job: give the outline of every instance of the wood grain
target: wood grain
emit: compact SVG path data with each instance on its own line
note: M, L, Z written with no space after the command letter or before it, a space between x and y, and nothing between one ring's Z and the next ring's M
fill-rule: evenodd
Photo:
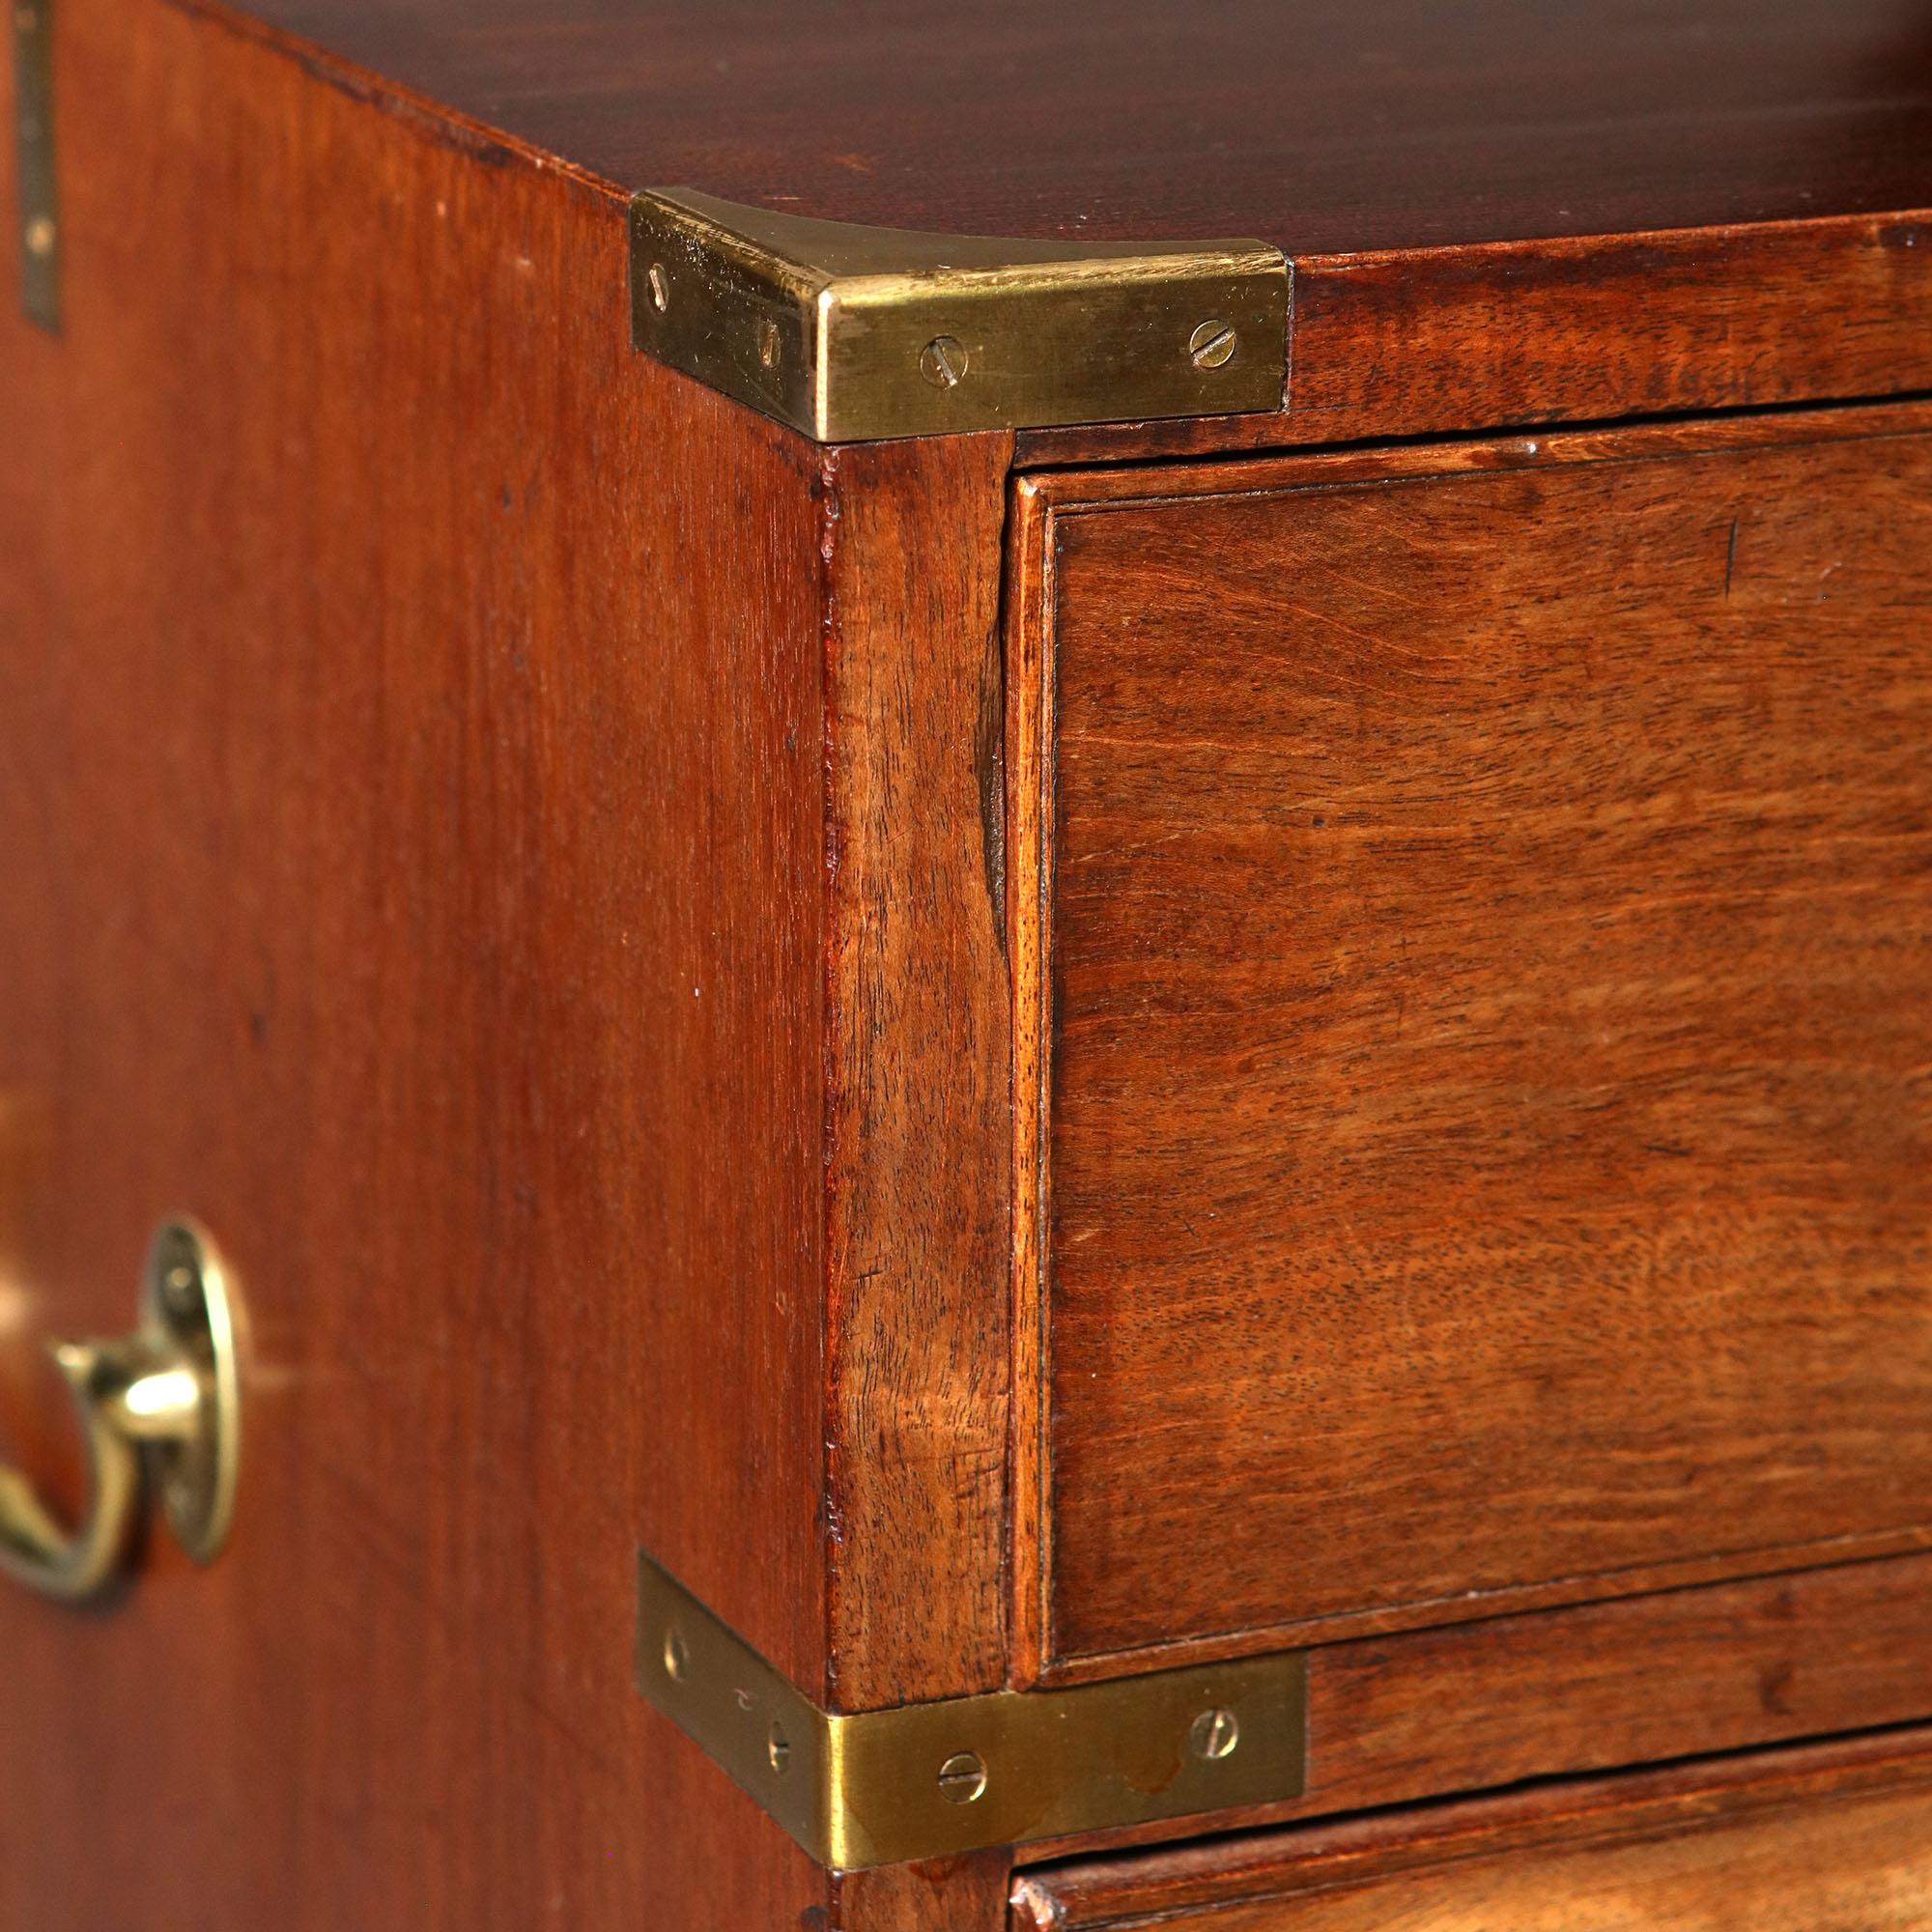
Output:
M995 632L1004 443L867 452L849 467L629 351L622 199L452 124L332 83L222 17L132 0L63 0L58 55L69 327L54 339L0 302L0 1348L6 1447L71 1493L71 1427L38 1355L46 1333L125 1327L149 1226L176 1208L203 1215L235 1257L253 1317L247 1462L235 1544L206 1575L157 1542L132 1590L98 1616L0 1594L0 1922L49 1932L115 1926L885 1925L908 1899L952 1928L998 1923L1005 1877L986 1861L834 1885L630 1687L635 1550L647 1547L815 1696L999 1672L1003 1601L1006 996L980 834L985 666ZM992 1310L987 1372L963 1355L979 1309ZM982 1139L978 1194L949 1191Z
M1861 435L1766 420L1698 454L1696 431L1515 448L1522 467L1406 474L1406 456L1350 464L1327 489L1294 467L1052 480L1024 538L1053 559L1032 690L1052 692L1050 986L1049 1231L1050 1660L1171 1659L1185 1638L1242 1648L1782 1567L1925 1542L1928 1202L1925 1026L1932 845L1918 753L1931 707L1923 556L1932 441L1877 413Z
M1215 1831L1344 1814L1548 1778L1648 1765L1932 1718L1932 1557L1922 1554L1673 1591L1317 1646L1309 1654L1309 1761L1306 1792L1294 1801L1215 1816ZM1147 1829L1022 1848L1029 1864L1105 1845L1116 1849L1174 1833Z
M1010 1855L1002 1849L961 1857L832 1875L832 1924L837 1932L1003 1932L1010 1875Z
M1471 427L1759 407L1821 397L1878 397L1932 385L1932 214L1905 214L1344 257L1297 268L1289 410L1298 441L1338 440Z
M234 1547L204 1575L160 1543L124 1604L93 1618L0 1596L7 1707L0 1739L0 1922L43 1928L624 1923L660 1892L664 1924L784 1923L824 1895L824 1878L629 1689L633 1550L648 1543L796 1673L823 1669L817 1302L819 622L813 474L790 440L631 355L623 343L621 208L527 168L500 169L326 88L222 29L165 8L73 0L59 14L68 331L57 342L0 313L0 360L28 412L1 465L0 1087L33 1097L46 1137L4 1232L16 1352L49 1330L119 1330L150 1223L176 1207L201 1213L234 1254L254 1321L247 1463ZM682 1500L704 1483L735 1497L728 1515ZM703 533L743 515L733 546Z
M1281 1927L1352 1928L1557 1927L1727 1928L1743 1922L1804 1932L1914 1932L1932 1919L1932 1733L1918 1729L1600 1779L1560 1782L1481 1800L1385 1812L1282 1833L1213 1840L1169 1853L1047 1868L1023 1877L1014 1894L1014 1932L1164 1922L1231 1932Z
M1932 387L1932 216L1921 213L1298 259L1286 412L1277 414L1024 432L1016 458L1025 467L1320 443L1471 428L1762 407L1815 398L1875 397Z
M1919 10L1897 0L1687 0L1665 12L1638 0L1559 9L1525 0L1446 10L1428 0L1305 0L1287 20L1271 0L1225 0L1180 12L1168 0L1134 0L1110 10L1104 34L1082 13L982 0L968 21L899 0L800 14L773 0L696 10L673 0L576 0L541 11L522 0L255 0L249 13L625 187L676 185L829 219L965 233L1072 238L1256 236L1298 256L1709 227L1932 207L1932 36Z
M827 1206L831 1695L853 1709L972 1692L1006 1682L1010 997L1001 928L1000 582L1008 436L844 449L825 469L827 832Z
M1000 0L977 11L972 29L899 1L810 19L755 2L727 10L586 0L535 14L526 0L400 7L395 0L265 0L259 12L320 74L492 142L503 134L612 189L683 185L741 202L850 222L1026 237L1261 238L1290 257L1297 288L1287 409L1259 416L1032 432L1019 444L1023 465L1103 460L1906 392L1932 384L1932 33L1895 0L1816 7L1804 0L1701 0L1664 14L1639 0L1558 11L1525 0L1450 10L1421 0L1324 0L1297 8L1291 32L1266 0L1224 0L1179 14L1169 0L1134 0L1097 36L1080 16Z

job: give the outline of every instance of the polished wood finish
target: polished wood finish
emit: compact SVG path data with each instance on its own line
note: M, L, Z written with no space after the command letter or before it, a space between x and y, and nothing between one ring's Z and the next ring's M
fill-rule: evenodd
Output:
M1045 928L1026 941L1043 1030L1037 1187L1047 1328L1044 1661L1175 1655L1190 1637L1257 1648L1926 1543L1932 1352L1921 1301L1927 1268L1932 827L1921 783L1932 594L1923 577L1932 416L1922 411L1761 423L1716 447L1696 429L1302 465L1056 476L1024 486L1021 543L1039 557L1014 689L1040 712Z
M1014 1889L1013 1932L1095 1928L1159 1922L1209 1932L1366 1932L1571 1928L1580 1923L1651 1932L1724 1932L1740 1923L1798 1932L1919 1932L1932 1918L1932 1732L1917 1729L1628 1776L1533 1787L1497 1798L1371 1815L1258 1837L1219 1839L1173 1852L1053 1867L1025 1876Z
M1932 218L1917 214L1495 244L1477 248L1374 252L1298 263L1286 414L1026 432L1018 459L1029 466L1348 440L1467 428L1726 409L1932 389Z
M235 1545L204 1575L157 1539L128 1590L84 1616L0 1593L0 1923L35 1928L735 1925L760 1932L998 1932L1015 1855L820 1871L631 1688L634 1553L647 1547L814 1698L854 1710L1310 1639L1311 1750L1303 1797L1198 1826L1253 1828L1932 1717L1932 1560L1914 1508L1924 1482L1921 999L1925 410L1914 405L1548 437L1544 419L1887 393L1928 384L1924 35L1878 3L1692 10L1670 35L1631 0L1560 21L1523 0L1465 16L1410 1L1173 17L1139 0L1114 33L1002 4L968 23L898 7L779 33L772 9L291 4L257 19L197 0L61 0L55 24L67 332L27 327L0 251L0 1445L74 1502L71 1428L40 1342L123 1326L148 1228L186 1208L232 1249L252 1313L247 1461ZM674 177L778 207L1020 234L1261 232L1295 255L1299 300L1287 412L1223 423L817 449L629 351L623 191ZM1252 462L1014 475L1090 459L1473 429L1520 415L1523 435ZM1257 1283L1288 1260L1337 1287L1307 1361ZM1291 1255L1272 1193L1291 1135L1327 1142ZM1293 911L1233 890L1290 852L1316 887ZM1589 1365L1591 1340L1643 1368L1655 1421ZM1031 1861L1123 1851L1187 1823L1027 1848ZM1377 980L1398 925L1411 952L1398 1040ZM1314 988L1288 1070L1281 975ZM1664 1818L1676 1787L1619 1785L1604 1802ZM1571 1001L1513 1032L1513 980ZM1581 940L1582 909L1620 891L1630 917ZM1347 779L1357 823L1297 815ZM1363 892L1376 863L1404 887L1400 923ZM1531 1242L1546 1187L1574 1238ZM1387 1825L1388 1874L1433 1826ZM1206 1208L1246 1240L1185 1244ZM1605 1330L1606 1283L1646 1318Z
M1338 1642L1309 1652L1309 1757L1306 1791L1299 1799L1215 1817L1215 1829L1337 1814L1553 1776L1598 1772L1932 1717L1932 1555L1919 1554ZM1024 1849L1034 1862L1102 1842L1118 1846L1173 1834L1144 1830Z
M1179 17L1168 0L1133 0L1096 36L1084 15L1003 0L964 21L899 0L810 23L769 1L697 10L668 0L582 0L534 15L526 0L401 9L390 0L265 0L258 10L318 71L408 112L430 111L483 144L507 136L614 190L682 185L758 207L849 222L1037 239L1256 237L1290 257L1296 290L1284 410L1251 417L1030 433L1020 447L1027 464L1167 454L1913 391L1932 385L1932 32L1895 0L1685 0L1667 21L1642 0L1555 10L1532 0L1449 10L1426 0L1318 0L1285 24L1268 0L1224 0Z
M828 1932L1005 1932L1007 1900L1010 1882L1010 1855L1003 1849L961 1857L832 1875ZM819 1932L816 1924L805 1924L802 1932Z
M1000 570L1008 436L846 449L826 464L821 555L825 567L827 984L828 1553L830 1562L830 1701L859 1708L992 1690L1006 1681L1007 1259L1009 1247L1009 991L999 907Z
M1519 0L1446 10L1429 0L1304 0L1290 19L1269 0L1227 0L1181 14L1157 0L1117 6L1101 35L1083 14L994 0L953 16L901 0L814 14L809 33L779 0L697 10L675 0L578 0L539 13L516 0L258 0L247 11L391 80L625 187L678 185L819 218L945 232L1064 238L1254 235L1298 256L1695 228L1932 207L1932 35L1918 9L1894 0L1688 0L1665 16L1642 0L1604 0L1587 10Z
M213 23L167 7L68 0L59 15L67 333L45 337L0 301L11 419L1 467L0 1084L43 1123L2 1235L16 1361L49 1332L119 1329L150 1224L176 1207L203 1215L234 1256L253 1320L246 1458L234 1545L205 1575L158 1542L128 1600L94 1617L0 1595L0 1923L40 1928L310 1927L634 1922L640 1896L664 1895L662 1924L786 1923L826 1901L825 1878L629 1689L633 1549L649 1543L798 1673L823 1671L817 1274L819 594L814 467L792 440L628 354L611 259L622 208L381 116ZM735 1494L729 1516L685 1506L700 1478ZM744 513L743 541L712 546L698 532ZM650 478L658 517L610 477Z
M45 1334L124 1327L150 1224L186 1208L231 1249L253 1317L247 1455L235 1544L205 1575L157 1543L127 1601L94 1617L0 1595L0 1922L165 1927L517 1924L653 1925L900 1925L904 1897L991 1923L1005 1881L983 1863L832 1883L631 1689L634 1551L648 1547L817 1698L887 1700L997 1684L1004 1676L1006 981L984 857L985 682L995 658L1005 442L823 453L629 351L622 200L334 86L214 16L137 0L63 0L59 58L68 328L53 338L0 302L7 429L0 464L0 1151L8 1445L71 1494L71 1420L38 1355Z

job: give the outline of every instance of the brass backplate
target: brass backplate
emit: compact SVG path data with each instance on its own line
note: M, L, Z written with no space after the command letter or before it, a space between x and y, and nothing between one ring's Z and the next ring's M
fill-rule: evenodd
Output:
M1023 242L860 227L749 209L683 188L639 192L631 207L631 289L634 346L821 441L851 441L980 430L1274 411L1283 407L1290 303L1289 267L1280 251L1257 241L1132 243Z
M51 331L60 328L59 268L60 237L54 164L51 39L53 0L12 0L17 159L18 232L22 266L22 304L29 318Z
M1184 1818L1292 1798L1303 1790L1306 1750L1306 1671L1300 1652L1212 1663L1055 1690L1007 1691L849 1714L822 1711L647 1556L639 1559L637 1686L823 1865L848 1869Z

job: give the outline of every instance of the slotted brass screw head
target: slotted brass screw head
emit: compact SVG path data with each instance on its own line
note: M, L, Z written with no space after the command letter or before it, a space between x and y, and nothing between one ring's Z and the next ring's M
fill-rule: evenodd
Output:
M957 339L947 334L929 341L922 352L920 361L921 374L935 388L950 389L963 380L969 364L968 353Z
M950 1755L940 1767L937 1780L941 1793L951 1803L964 1805L976 1802L987 1788L987 1773L983 1761L976 1752L965 1750Z
M1236 332L1222 321L1211 319L1200 324L1191 334L1188 345L1189 357L1197 368L1216 369L1226 364L1234 355L1237 346Z
M1197 1758L1209 1761L1224 1759L1233 1753L1240 1739L1238 1722L1234 1713L1224 1708L1217 1707L1201 1713L1194 1720L1189 1735L1190 1749Z

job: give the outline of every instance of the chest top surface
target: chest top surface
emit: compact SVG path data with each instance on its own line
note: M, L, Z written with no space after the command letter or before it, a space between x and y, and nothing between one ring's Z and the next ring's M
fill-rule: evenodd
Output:
M906 1L459 0L247 0L270 38L380 98L404 97L513 162L562 163L595 194L635 201L629 270L634 346L825 443L1006 428L1045 440L1020 447L1021 462L1190 453L1913 393L1932 381L1932 14L1912 0L1488 0L1447 9L1431 0L1122 0L1094 10L987 0L944 10Z
M1066 240L1255 236L1293 256L1625 233L1919 209L1932 202L1932 14L1910 0L1485 0L1447 9L1431 0L1121 0L1096 10L989 0L945 9L904 0L728 0L700 7L667 0L256 0L248 11L626 188L675 185L785 213L888 227Z

